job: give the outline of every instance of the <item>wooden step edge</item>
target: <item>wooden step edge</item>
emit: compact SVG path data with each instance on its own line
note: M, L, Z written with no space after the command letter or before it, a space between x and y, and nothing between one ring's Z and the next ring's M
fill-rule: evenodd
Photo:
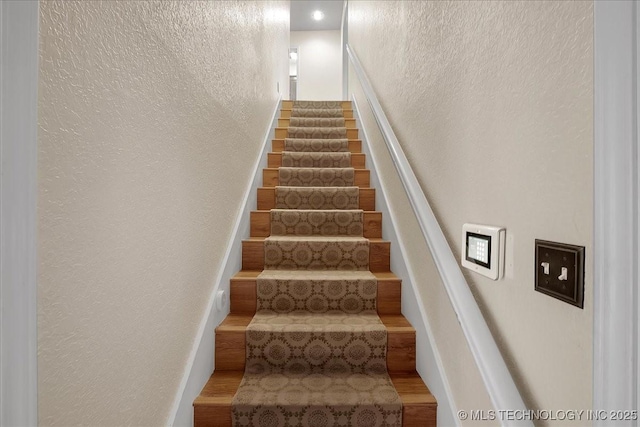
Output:
M275 208L275 187L259 187L257 190L257 210L267 210ZM359 208L368 211L375 211L375 202L376 190L373 188L359 188Z
M215 363L216 369L227 371L232 370L243 370L246 362L246 329L253 318L253 314L238 314L230 313L215 330ZM416 369L416 334L414 329L402 314L394 315L383 315L379 316L387 331L387 354L386 359L388 372L409 372Z
M294 104L294 100L283 100L281 104L281 108L286 109L292 109ZM350 101L340 101L343 109L352 109L352 102Z
M194 401L194 427L231 427L232 423L231 404L241 382L244 371L223 371L215 370L199 395ZM436 427L437 413L437 402L417 372L408 372L390 373L391 380L403 404L403 427Z
M264 243L265 237L250 237L242 241L242 270L257 270L264 269ZM369 238L369 269L373 272L385 272L390 271L390 242L379 238Z
M240 271L230 279L230 313L240 315L254 315L257 308L257 301L256 280L261 271L252 270L248 271ZM394 274L389 272L387 273L374 273L378 280L377 295L377 312L379 316L390 315L401 315L401 280Z
M391 380L395 388L403 403L402 422L403 427L437 427L437 401L426 386L424 382L416 371L405 373L390 373Z
M266 238L264 237L249 237L245 239L243 239L243 242L258 242L256 241L264 242ZM390 244L390 241L386 240L382 238L369 238L370 243L377 244L377 243ZM329 238L334 237L336 236L323 236ZM322 237L320 236L311 236L314 237ZM358 236L354 236L352 237L356 237ZM247 270L251 270L253 269L249 269Z
M215 370L212 375L204 387L200 394L194 401L194 426L199 427L232 427L232 421L231 404L243 377L244 371L223 371Z
M239 280L248 280L255 279L264 270L239 270L235 275L231 277L230 281ZM401 279L391 271L387 272L371 272L378 280L389 281L401 281Z
M263 187L274 187L279 185L279 168L263 168ZM367 169L354 169L354 180L353 185L362 188L370 188L370 171Z
M268 237L271 233L271 219L270 210L258 210L250 212L250 237ZM378 211L363 211L363 237L370 238L382 238L382 213Z
M243 243L242 251L243 255L242 264L242 269L264 269L264 245L248 240ZM390 271L390 255L389 246L384 242L377 244L370 245L369 256L369 269L373 272L383 272Z
M276 127L274 133L276 139L283 139L288 137L288 127ZM346 139L359 139L359 133L358 128L346 128Z
M351 153L362 153L362 141L356 138L348 141L349 149ZM284 151L284 138L277 138L272 140L272 152L280 152Z
M352 129L356 128L356 122L355 118L337 117L335 118L344 120L344 127L349 128L347 129ZM289 127L291 119L290 117L279 117L278 120L278 127ZM315 118L311 117L307 117L310 119L324 119L321 117ZM316 127L314 126L300 126L303 127ZM305 117L300 117L301 119L305 119Z
M351 158L350 162L352 167L356 169L366 169L366 155L362 153L351 153ZM267 168L277 168L282 166L282 152L269 152L268 155Z
M387 328L390 331L402 333L415 333L415 329L405 317L401 314L390 314L386 315L379 315L381 321Z
M280 118L291 118L292 114L292 108L286 109L284 108L280 110ZM352 109L349 109L343 108L343 117L346 118L354 118L354 114Z

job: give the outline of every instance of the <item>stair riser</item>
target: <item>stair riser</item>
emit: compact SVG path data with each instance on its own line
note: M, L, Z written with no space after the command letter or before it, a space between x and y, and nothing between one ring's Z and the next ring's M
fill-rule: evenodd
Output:
M292 113L292 109L282 109L281 111L280 118L287 119L287 118L291 118ZM354 118L353 114L353 110L347 109L343 109L343 114L344 118Z
M233 328L236 330L228 330L221 328L217 328L215 335L215 370L220 370L224 371L235 370L244 371L246 359L246 331Z
M222 326L216 329L215 340L216 351L215 352L215 369L223 371L243 371L245 367L246 357L246 337L245 332L235 328L228 330ZM415 332L398 332L390 329L387 333L388 346L387 351L387 369L391 372L411 372L415 370L415 350L416 346L415 337Z
M365 155L360 153L353 153L351 156L351 167L358 169L365 169ZM277 168L282 166L282 153L281 152L277 153L268 153L268 168Z
M289 110L293 109L294 101L290 100L283 100L282 103L281 108ZM350 110L352 109L352 105L351 101L341 101L341 103L343 110Z
M257 305L256 279L232 279L230 286L230 301L232 314L251 315L255 314ZM377 298L377 312L382 315L397 315L401 314L401 283L399 279L378 279Z
M242 248L242 270L264 270L264 241L243 241ZM390 271L390 242L370 242L369 253L369 267L371 272L386 272Z
M275 129L275 138L277 139L281 139L288 138L288 128L279 127ZM348 128L347 131L347 139L357 139L359 138L358 129L356 128Z
M230 403L221 403L219 404L214 404L205 406L201 405L194 405L194 426L203 427L232 427L232 420L231 407ZM404 407L403 409L403 415L404 413Z
M355 119L351 118L347 119L345 117L345 127L349 129L354 129L356 128L356 124ZM278 127L289 127L290 123L290 118L279 118L278 121Z
M279 173L278 169L266 168L268 169L263 169L263 187L274 187L279 185ZM370 171L365 169L356 169L354 176L354 185L362 188L366 188L370 186Z
M252 211L250 219L250 237L268 237L271 233L271 216L269 211ZM364 237L371 238L382 238L382 213L373 211L375 212L363 212L363 221Z
M349 151L353 153L362 153L362 141L355 139L349 141ZM284 137L282 138L272 140L272 152L277 153L284 151Z
M269 210L275 208L275 187L263 187L258 189L257 194L257 210ZM359 209L366 211L375 211L375 189L369 188L360 188L359 193Z

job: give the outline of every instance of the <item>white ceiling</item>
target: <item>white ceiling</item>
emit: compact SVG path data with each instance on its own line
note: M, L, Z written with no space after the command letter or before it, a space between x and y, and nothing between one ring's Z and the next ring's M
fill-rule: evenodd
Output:
M290 31L339 30L341 26L343 4L343 0L291 0L290 19ZM321 10L325 15L324 19L320 21L314 21L311 15L316 10Z

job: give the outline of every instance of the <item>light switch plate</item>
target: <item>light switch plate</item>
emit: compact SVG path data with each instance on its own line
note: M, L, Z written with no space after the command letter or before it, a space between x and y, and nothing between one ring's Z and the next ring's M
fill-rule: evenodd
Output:
M536 239L535 244L535 290L583 309L584 293L584 247Z

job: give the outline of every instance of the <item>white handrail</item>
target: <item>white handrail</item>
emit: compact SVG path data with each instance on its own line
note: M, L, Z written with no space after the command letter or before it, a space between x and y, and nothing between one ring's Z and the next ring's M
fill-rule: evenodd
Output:
M346 50L386 143L386 145L418 221L450 300L461 326L496 412L496 419L504 426L533 426L527 409L472 293L437 221L434 214L378 100L367 76L353 49L347 43Z

